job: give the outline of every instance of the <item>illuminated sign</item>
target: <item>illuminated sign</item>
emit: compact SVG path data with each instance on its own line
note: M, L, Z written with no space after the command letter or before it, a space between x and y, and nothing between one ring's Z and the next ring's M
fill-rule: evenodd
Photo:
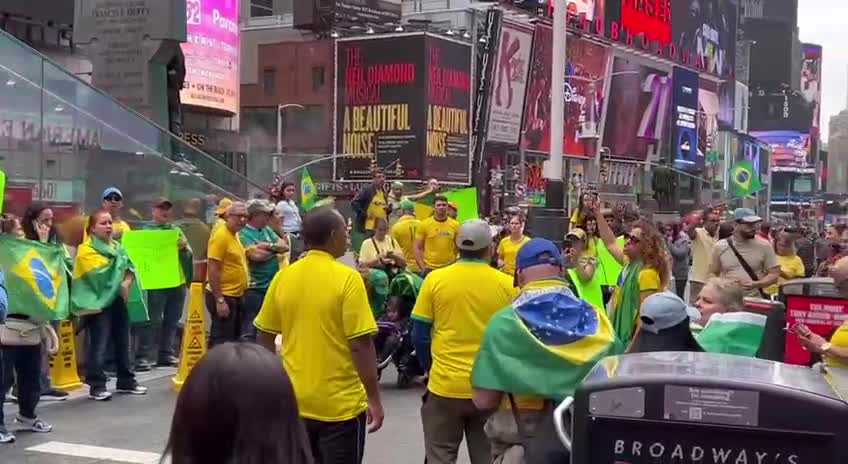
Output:
M187 42L181 45L185 58L186 78L184 87L180 94L181 102L185 104L225 111L234 114L238 112L240 79L239 70L239 57L238 0L186 0L187 30Z

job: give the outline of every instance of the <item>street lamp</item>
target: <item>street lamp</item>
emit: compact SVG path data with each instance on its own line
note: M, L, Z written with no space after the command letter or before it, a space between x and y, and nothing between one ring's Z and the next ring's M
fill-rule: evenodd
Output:
M282 111L287 108L291 107L295 107L299 109L306 109L303 105L291 103L289 104L282 104L278 105L277 110L277 149L276 151L278 155L282 154Z

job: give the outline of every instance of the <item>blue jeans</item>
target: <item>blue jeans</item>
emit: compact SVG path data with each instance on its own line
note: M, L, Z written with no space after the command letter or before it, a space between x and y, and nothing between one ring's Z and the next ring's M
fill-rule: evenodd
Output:
M186 285L173 288L148 291L148 302L149 322L137 323L134 328L138 338L138 347L135 358L137 362L143 360L151 362L166 361L174 354L174 345L178 323L182 314L186 296Z
M40 344L32 346L6 346L0 347L0 391L0 429L2 429L4 419L2 401L12 385L16 381L18 389L17 395L20 415L31 419L36 418L35 410L41 395L40 375L41 367L41 356L42 348Z
M87 345L86 355L85 380L90 387L102 389L106 387L107 377L104 371L104 359L107 347L107 341L112 341L108 345L112 347L117 376L117 384L119 388L131 388L136 386L135 375L130 367L130 325L128 312L125 301L118 295L113 302L99 314L85 316L86 339Z
M257 316L262 306L267 290L268 289L248 289L242 299L243 321L243 340L255 342L257 335L257 330L253 323Z

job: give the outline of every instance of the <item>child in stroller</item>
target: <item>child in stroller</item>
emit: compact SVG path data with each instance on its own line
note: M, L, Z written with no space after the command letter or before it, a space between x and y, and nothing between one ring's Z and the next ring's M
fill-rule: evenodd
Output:
M397 384L399 388L405 388L422 377L424 373L417 359L411 340L411 331L410 318L422 281L420 277L412 273L406 272L400 272L390 283L388 293L388 299L385 312L377 321L378 333L375 339L375 346L377 354L378 376L381 376L383 370L390 364L394 364L398 373Z

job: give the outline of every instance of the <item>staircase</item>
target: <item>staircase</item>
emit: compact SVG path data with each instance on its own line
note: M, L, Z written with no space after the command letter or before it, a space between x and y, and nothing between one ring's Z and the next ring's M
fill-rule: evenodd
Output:
M106 187L115 186L123 191L126 220L145 219L149 216L149 207L158 196L168 196L181 210L186 208L201 215L211 210L221 197L244 198L265 189L69 72L49 58L0 30L0 170L5 172L7 180L5 211L17 213L31 202L39 200L49 203L58 215L88 212L100 206L101 193Z

